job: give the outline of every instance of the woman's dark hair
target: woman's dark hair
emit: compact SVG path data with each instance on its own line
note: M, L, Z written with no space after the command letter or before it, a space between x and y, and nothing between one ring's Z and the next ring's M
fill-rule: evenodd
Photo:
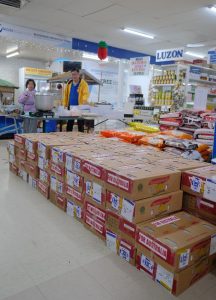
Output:
M75 72L80 73L80 69L75 67L73 68L72 68L71 72Z
M29 83L32 82L34 86L35 89L36 85L36 84L34 80L32 79L28 79L26 82L26 88L27 88Z

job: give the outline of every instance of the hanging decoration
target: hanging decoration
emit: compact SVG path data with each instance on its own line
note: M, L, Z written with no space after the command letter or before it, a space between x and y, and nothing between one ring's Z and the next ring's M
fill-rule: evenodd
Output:
M101 60L105 60L107 58L108 54L108 47L106 42L104 41L100 41L98 45L98 58Z

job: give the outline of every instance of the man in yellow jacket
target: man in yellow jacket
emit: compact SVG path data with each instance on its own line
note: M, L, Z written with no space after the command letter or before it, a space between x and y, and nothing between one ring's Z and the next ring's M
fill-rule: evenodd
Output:
M87 103L89 95L89 90L88 85L86 81L80 78L80 74L79 69L73 69L71 72L72 78L67 84L64 93L63 106L69 109L70 109L70 105L71 106L83 105ZM84 120L77 120L78 124L78 131L83 132L84 132ZM73 131L74 120L69 120L67 124L67 131Z

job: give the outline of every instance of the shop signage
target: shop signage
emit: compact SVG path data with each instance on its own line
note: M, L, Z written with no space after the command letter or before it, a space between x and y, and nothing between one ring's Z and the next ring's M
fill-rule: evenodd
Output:
M52 74L52 71L44 69L31 68L27 67L26 69L25 67L25 75L39 76L43 76L45 77L50 76L51 78Z
M173 48L175 49L158 50L156 53L156 62L176 61L177 60L183 59L184 52L184 48Z
M214 50L215 49L208 51L208 63L211 64L216 64L216 49Z
M143 57L131 58L130 61L130 72L132 76L140 76L149 75L150 65L150 58L148 55L147 57Z
M55 47L70 48L71 50L72 46L72 38L68 38L60 35L52 34L46 32L34 30L24 27L12 25L5 23L0 23L0 37L15 38L19 40L26 40L32 42L36 42L47 45Z

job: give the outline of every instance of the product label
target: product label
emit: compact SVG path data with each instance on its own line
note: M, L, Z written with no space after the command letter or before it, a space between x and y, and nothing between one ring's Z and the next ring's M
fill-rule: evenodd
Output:
M212 201L216 203L216 179L215 181L208 179L207 178L205 185L204 191L204 195L203 197L208 200Z
M190 249L188 249L184 251L185 252L180 253L179 262L179 268L181 269L186 267L187 265L188 267L190 255Z
M95 230L101 234L103 234L104 226L92 218L88 215L87 214L85 220L86 224L87 224L91 227L95 229Z
M57 165L56 166L53 162L51 165L51 171L52 171L58 175L61 175L59 176L63 175L63 171L62 168Z
M209 254L210 256L216 253L216 235L213 235L211 238L210 250Z
M41 157L42 156L44 158L45 158L46 152L46 146L44 144L40 143L38 143L38 149Z
M8 144L9 152L14 155L15 153L15 149L14 144L10 143Z
M123 199L122 209L121 212L121 216L122 216L127 220L130 222L134 221L133 220L134 213L135 207L135 203L130 201L126 199Z
M102 173L100 168L97 167L87 162L86 161L83 165L83 171L94 176L98 178L101 178Z
M38 167L42 170L44 170L44 159L40 156L39 155L38 162Z
M71 186L71 187L75 187L79 188L80 184L80 176L76 174L69 171L67 171L67 184Z
M69 155L66 154L66 160L65 165L67 170L72 171L73 159L73 157Z
M157 267L156 277L155 280L171 292L173 288L174 278L174 277L173 273L170 272L165 269L159 265Z
M59 152L55 149L52 149L52 161L56 163L58 163Z
M82 194L69 186L67 186L67 188L66 193L71 196L78 200L78 201L82 201Z
M13 154L9 154L9 161L10 163L14 163L15 161L15 156Z
M36 159L36 155L34 153L28 152L27 153L27 157L31 160L35 160ZM24 153L21 154L24 155Z
M27 149L30 153L33 153L33 143L32 142L28 140L28 143L27 146L28 144Z
M82 208L81 207L76 205L75 208L77 218L81 219L82 217Z
M49 175L48 174L48 173L42 170L40 170L40 180L46 183L48 182Z
M168 253L167 249L158 243L147 236L140 232L139 231L138 241L141 245L145 246L145 247L153 252L163 259L167 261Z
M73 202L71 201L67 201L67 214L72 217L74 217L74 209L75 207Z
M74 161L74 171L80 173L81 171L81 161L77 159Z
M86 187L86 191L85 189L86 194L90 196L91 198L93 194L92 185L93 184L89 181L86 181L85 185Z
M93 199L97 202L101 204L102 200L102 186L98 184L93 182Z
M47 188L42 182L38 181L38 186L41 191L45 193L47 192Z
M23 142L23 138L17 135L16 134L14 138L17 143L22 144Z
M148 258L144 255L142 253L141 258L141 259L140 263L143 268L150 274L153 275L154 269L154 262Z
M119 249L119 256L128 262L130 262L130 250L129 250L121 245Z
M106 213L99 209L100 208L95 207L92 205L88 203L87 202L86 207L87 211L91 213L91 214L95 216L101 220L105 222L106 218Z
M111 232L107 231L106 232L106 244L109 249L113 252L117 254L117 235Z
M63 194L63 188L64 186L62 182L57 181L57 188L56 188L58 193Z
M111 198L111 204L114 209L118 211L120 207L120 197L117 195L113 193L112 192L110 196Z
M153 222L151 224L157 227L157 228L160 227L173 223L178 222L176 221L180 221L180 219L175 216L169 216L171 217L167 217Z
M126 191L130 192L130 181L122 178L120 176L110 173L108 173L107 176L107 182L112 185L116 186Z
M51 190L55 191L56 193L57 189L57 181L55 177L51 177Z
M202 185L202 180L198 177L192 176L194 177L190 177L191 190L195 192L200 193Z

